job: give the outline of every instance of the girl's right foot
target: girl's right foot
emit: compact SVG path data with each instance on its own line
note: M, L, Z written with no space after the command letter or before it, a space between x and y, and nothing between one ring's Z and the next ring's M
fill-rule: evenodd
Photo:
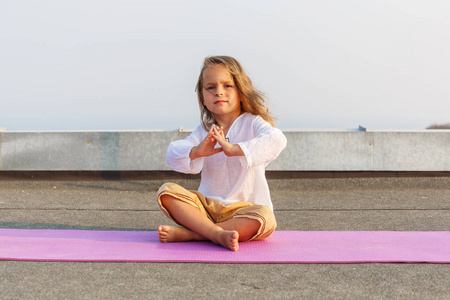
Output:
M175 226L167 225L162 225L158 227L158 237L161 242L174 242L197 241L202 241L207 240L205 237L184 227ZM238 241L239 235L237 231L232 231L220 230L215 235L214 239L211 239L213 242L233 251L238 251L239 247Z
M158 237L161 242L179 242L192 241L196 240L198 241L203 240L207 240L204 237L184 227L175 226L167 225L162 225L158 227Z

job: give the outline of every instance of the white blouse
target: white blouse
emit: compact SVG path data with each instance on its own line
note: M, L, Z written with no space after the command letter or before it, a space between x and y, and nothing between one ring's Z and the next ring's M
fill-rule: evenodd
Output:
M201 172L201 182L198 190L204 195L225 205L240 201L246 201L267 206L273 210L270 194L265 174L265 167L280 154L282 150L286 147L287 141L281 130L273 127L259 116L255 116L246 112L235 119L228 132L226 138L232 144L238 144L246 155L229 157L222 152L206 157L201 157L191 161L189 155L192 148L200 143L209 134L200 126L183 140L174 141L169 145L166 157L167 163L173 170L184 173L195 174Z

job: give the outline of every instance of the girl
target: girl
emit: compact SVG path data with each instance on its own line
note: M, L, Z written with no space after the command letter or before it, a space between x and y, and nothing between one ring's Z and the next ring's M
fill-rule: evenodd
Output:
M174 242L200 240L209 240L233 251L237 251L239 247L238 241L260 240L268 237L277 228L268 186L265 176L265 168L286 146L286 138L280 130L273 127L273 120L268 111L261 93L254 89L250 80L237 60L227 56L206 57L197 84L197 92L201 114L202 124L185 139L172 142L169 146L166 159L170 167L176 171L193 174L201 172L201 181L198 191L189 191L174 183L167 183L161 186L157 193L158 202L163 212L171 219L181 226L160 225L158 229L158 236L161 242Z

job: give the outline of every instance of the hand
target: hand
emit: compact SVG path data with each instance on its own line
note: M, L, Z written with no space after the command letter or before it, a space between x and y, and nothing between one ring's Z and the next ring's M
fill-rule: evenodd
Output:
M192 148L189 157L193 160L200 157L209 156L222 152L224 150L221 148L214 148L217 143L216 139L212 136L214 135L213 130L215 130L215 125L212 125L208 133L208 134L202 142L197 146Z
M219 144L223 150L224 154L228 156L244 156L244 154L242 150L238 144L233 145L226 140L225 135L223 131L223 127L222 126L218 129L216 129L216 126L213 126L212 136Z

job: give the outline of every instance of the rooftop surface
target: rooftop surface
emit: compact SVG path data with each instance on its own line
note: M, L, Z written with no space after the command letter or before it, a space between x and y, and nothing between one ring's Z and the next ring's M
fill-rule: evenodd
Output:
M233 298L244 299L398 299L450 299L450 264L371 263L365 264L206 264L184 263L93 263L0 261L0 298L5 299L108 299L152 298L215 299ZM448 231L450 227L450 177L386 177L382 178L355 178L273 179L269 180L279 230L326 231ZM113 230L156 230L158 225L170 223L159 210L156 203L155 192L165 180L67 180L63 178L59 180L0 180L0 228L35 228ZM174 181L190 189L197 189L198 179L179 178Z

